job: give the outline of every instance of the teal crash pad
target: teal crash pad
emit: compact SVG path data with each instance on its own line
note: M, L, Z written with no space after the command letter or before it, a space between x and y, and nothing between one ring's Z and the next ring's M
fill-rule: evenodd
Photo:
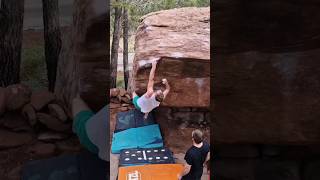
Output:
M142 148L158 148L163 147L163 140L161 134L160 129L158 124L152 124L154 125L142 126L144 127L133 128L118 132L113 135L112 143L111 152L115 154L119 154L121 150L125 149Z

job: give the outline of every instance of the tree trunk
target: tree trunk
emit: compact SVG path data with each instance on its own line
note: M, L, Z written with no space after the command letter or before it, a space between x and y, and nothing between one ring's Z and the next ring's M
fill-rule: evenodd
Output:
M128 63L128 37L129 39L128 32L129 27L128 22L128 12L127 8L124 8L123 15L123 63L124 75L125 89L129 88L128 87L129 70Z
M49 90L53 93L55 85L57 70L57 66L60 52L61 48L61 34L59 24L59 11L58 0L42 0L43 6L43 18L44 28L45 50L45 56L47 67L47 73L49 86Z
M0 86L5 87L11 84L20 83L20 72L21 54L23 30L24 1L25 0L1 0L1 11L0 15L1 20L0 31Z
M110 88L114 88L116 87L117 73L118 55L118 52L120 35L121 9L121 7L117 7L116 5L115 10L114 28L113 37L111 51L111 75ZM115 1L118 2L120 1Z
M72 101L79 93L80 96L93 111L97 111L107 104L108 97L105 92L109 89L109 85L110 71L109 72L110 59L109 52L110 38L108 24L110 19L109 14L108 2L104 0L73 0L73 22L70 28L61 31L62 46L59 58L57 73L57 77L55 85L55 94L58 100L64 104L66 110L71 117Z

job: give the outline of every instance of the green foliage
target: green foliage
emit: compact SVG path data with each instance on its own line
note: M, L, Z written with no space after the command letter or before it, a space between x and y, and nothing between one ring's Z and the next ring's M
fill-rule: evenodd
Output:
M39 47L28 48L22 49L22 54L21 71L20 73L21 81L34 89L44 88L47 87L48 83L47 81L46 66L44 54L44 47L42 46L37 46Z
M118 73L117 78L117 83L116 87L119 88L125 88L124 77L123 73Z
M176 0L165 0L167 1L163 1L164 5L164 7L163 5L164 9L168 9L172 8L176 6Z

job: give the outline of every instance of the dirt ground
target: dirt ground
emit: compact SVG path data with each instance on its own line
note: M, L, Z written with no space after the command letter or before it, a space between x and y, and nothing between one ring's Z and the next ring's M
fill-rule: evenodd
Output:
M175 121L170 121L162 116L156 115L156 120L160 127L161 131L164 141L165 146L169 148L174 154L177 163L184 163L184 157L185 153L192 145L191 136L191 132L196 128L185 127L187 128L180 128L178 123L174 122ZM110 163L110 180L116 180L118 169L118 155L111 154ZM111 144L113 133L115 128L116 120L116 114L121 111L120 108L110 109L110 146L111 148ZM205 132L206 140L208 142L210 142L209 127L205 128L199 128ZM208 180L209 176L205 168L203 173L202 180ZM132 105L129 109L133 109Z

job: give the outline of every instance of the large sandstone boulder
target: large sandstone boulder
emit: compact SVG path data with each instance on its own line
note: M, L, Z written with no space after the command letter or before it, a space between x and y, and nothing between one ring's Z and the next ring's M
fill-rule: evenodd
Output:
M210 89L210 8L193 8L186 8L167 10L151 13L143 17L137 31L135 43L135 54L133 67L133 71L130 78L130 87L134 90L138 90L145 92L149 77L150 68L146 68L152 61L160 59L157 68L155 78L156 84L156 88L164 88L161 84L161 78L167 78L171 87L171 91L166 99L162 104L166 106L179 107L209 107Z
M214 110L212 114L213 118L214 139L215 143L244 143L275 144L311 144L320 142L320 135L319 131L320 123L320 50L319 46L320 42L319 34L320 24L314 23L320 21L319 2L315 1L310 1L298 3L290 1L243 1L236 2L232 1L217 1L215 8L214 42L213 46L217 53L214 60L213 94Z

